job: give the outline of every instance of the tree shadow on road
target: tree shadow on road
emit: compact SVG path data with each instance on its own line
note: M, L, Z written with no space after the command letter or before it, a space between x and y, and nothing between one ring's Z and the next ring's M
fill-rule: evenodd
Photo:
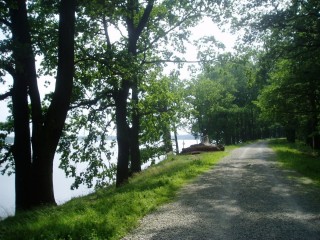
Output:
M244 154L239 150L240 155L234 154L227 160L220 163L211 171L201 177L182 191L176 206L182 209L180 223L172 222L167 228L154 230L152 239L320 239L320 198L319 189L305 186L286 177L286 173L275 166L274 153L268 149L258 149Z

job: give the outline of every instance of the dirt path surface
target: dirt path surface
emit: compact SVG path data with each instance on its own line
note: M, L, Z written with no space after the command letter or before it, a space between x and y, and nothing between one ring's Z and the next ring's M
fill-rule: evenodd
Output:
M174 239L227 239L291 239L320 239L320 191L312 186L303 184L293 179L288 179L286 171L278 169L275 165L273 152L264 141L234 150L230 156L224 159L213 169L199 178L193 183L185 187L180 193L177 201L166 205L143 219L139 228L123 239Z

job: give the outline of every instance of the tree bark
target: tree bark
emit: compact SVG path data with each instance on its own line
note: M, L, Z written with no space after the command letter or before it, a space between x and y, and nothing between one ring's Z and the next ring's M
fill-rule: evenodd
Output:
M129 174L129 159L131 156L131 171L136 172L141 171L141 164L139 144L139 139L140 117L138 111L134 110L132 114L132 126L130 130L127 120L128 115L127 106L128 93L130 88L132 88L134 104L138 104L138 79L135 72L131 76L123 80L121 89L117 91L115 99L116 109L117 140L118 144L118 155L116 181L116 186L120 186L128 180ZM149 17L153 7L154 0L149 0L147 5L141 18L137 26L135 23L136 8L139 4L137 0L128 0L127 5L128 14L126 20L128 35L128 53L131 58L135 60L137 53L137 43L139 38L149 19ZM135 79L131 79L133 75Z
M140 117L138 107L139 100L138 96L139 92L139 80L137 75L133 73L133 78L130 82L131 82L132 96L133 107L132 118L132 125L130 135L131 138L129 142L130 144L131 168L132 173L141 172L141 159L139 138L140 126ZM137 43L139 38L149 19L153 6L154 0L149 0L147 5L144 11L144 13L136 27L134 25L135 6L139 5L137 0L129 0L129 10L131 13L131 17L127 18L128 32L129 39L128 40L128 53L135 59L137 56Z
M318 114L319 110L318 112L317 95L316 91L317 87L313 85L315 84L310 84L309 96L307 97L309 98L311 114L310 113L308 124L307 143L314 149L320 149L320 137L318 129L319 125Z
M117 188L122 185L128 181L129 173L128 169L129 159L129 151L130 147L129 140L129 127L127 121L127 105L128 91L129 91L128 87L123 86L123 88L118 91L114 96L116 108L115 112L116 116L117 141L118 145L118 158L117 163L116 184Z
M296 132L295 127L291 125L287 125L285 128L286 138L288 142L293 143L296 141Z
M176 150L176 154L179 154L179 146L177 133L177 129L175 125L174 126L174 136L176 148L175 152Z
M13 84L12 94L14 125L15 138L14 141L13 153L15 164L16 192L16 211L25 210L45 204L55 204L52 175L54 154L60 137L70 103L73 82L74 52L75 0L61 0L60 10L58 58L58 71L56 83L56 89L54 93L52 102L48 110L45 122L43 120L39 89L38 91L34 54L32 49L31 34L27 13L26 1L16 1L10 7L9 11L12 24L11 28L13 45L13 58L15 62L15 72L13 76L14 83ZM30 96L31 104L32 130L32 146L31 143L30 124L28 96Z
M170 124L165 123L165 126L163 128L163 140L166 153L172 152L173 150L172 142L171 139Z
M34 177L34 196L35 194L34 205L36 206L44 204L55 204L53 185L53 162L55 153L63 128L69 107L72 92L74 72L74 44L75 22L75 14L76 0L61 0L59 12L60 16L59 23L58 59L58 65L55 90L52 101L50 105L43 125L43 129L41 135L41 141L38 143L40 147L35 153L33 160L34 167L33 171Z
M32 200L31 187L31 170L32 166L31 155L30 129L29 124L30 120L29 116L28 93L30 82L36 80L35 60L34 57L31 42L30 29L28 21L26 5L25 1L15 1L15 8L9 8L11 23L12 41L14 46L12 50L15 67L13 78L12 100L13 106L14 130L15 134L13 152L15 164L15 177L16 199L16 210L18 211L30 208Z
M31 191L30 187L31 171L31 146L30 142L29 119L29 114L27 94L27 88L25 83L25 79L19 76L15 78L13 86L13 94L12 98L13 106L14 130L15 134L13 150L13 155L15 163L15 185L16 197L15 195L16 209L18 211L31 208Z
M139 141L140 123L140 118L138 106L138 100L139 102L138 95L138 84L136 83L137 79L135 83L132 88L132 100L133 104L132 121L132 125L130 133L131 133L130 145L131 163L131 173L136 173L141 171L141 162L140 145Z

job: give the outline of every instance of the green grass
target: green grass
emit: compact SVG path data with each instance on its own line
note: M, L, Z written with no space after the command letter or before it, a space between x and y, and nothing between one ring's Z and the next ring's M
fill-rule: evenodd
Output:
M290 169L300 173L300 179L307 183L311 183L320 187L320 157L318 153L313 151L310 147L304 144L300 143L289 143L284 139L278 139L276 140L271 140L269 146L276 152L277 158L280 164L283 168ZM312 181L304 181L307 179Z
M170 156L164 161L157 165L151 167L130 179L129 183L119 188L111 187L97 191L96 193L83 197L74 199L59 207L44 208L34 211L21 214L15 217L10 217L0 223L0 239L26 239L30 240L43 239L66 239L70 240L91 239L119 239L124 236L138 225L139 219L158 208L161 205L174 199L178 190L184 185L202 173L208 170L228 153L233 147L227 147L225 152L206 153L198 155Z

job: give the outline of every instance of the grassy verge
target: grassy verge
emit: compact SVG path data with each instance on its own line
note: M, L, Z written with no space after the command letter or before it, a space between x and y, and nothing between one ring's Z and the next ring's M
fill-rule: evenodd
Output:
M199 155L170 156L164 161L157 165L152 167L133 177L128 184L118 189L111 187L97 191L96 193L83 197L74 199L61 206L53 208L44 208L17 216L8 218L0 223L0 239L34 239L32 240L41 239L66 239L70 240L75 239L119 239L124 236L138 224L138 220L148 213L152 212L161 205L174 199L178 190L184 185L197 176L211 168L215 164L222 158L228 154L233 147L227 147L225 152L206 153Z
M310 183L316 185L320 188L320 159L319 154L315 152L309 147L303 144L299 143L289 143L283 139L279 139L275 140L270 140L270 147L276 152L277 158L281 166L287 169L291 169L301 174L300 180L302 180L306 183Z

